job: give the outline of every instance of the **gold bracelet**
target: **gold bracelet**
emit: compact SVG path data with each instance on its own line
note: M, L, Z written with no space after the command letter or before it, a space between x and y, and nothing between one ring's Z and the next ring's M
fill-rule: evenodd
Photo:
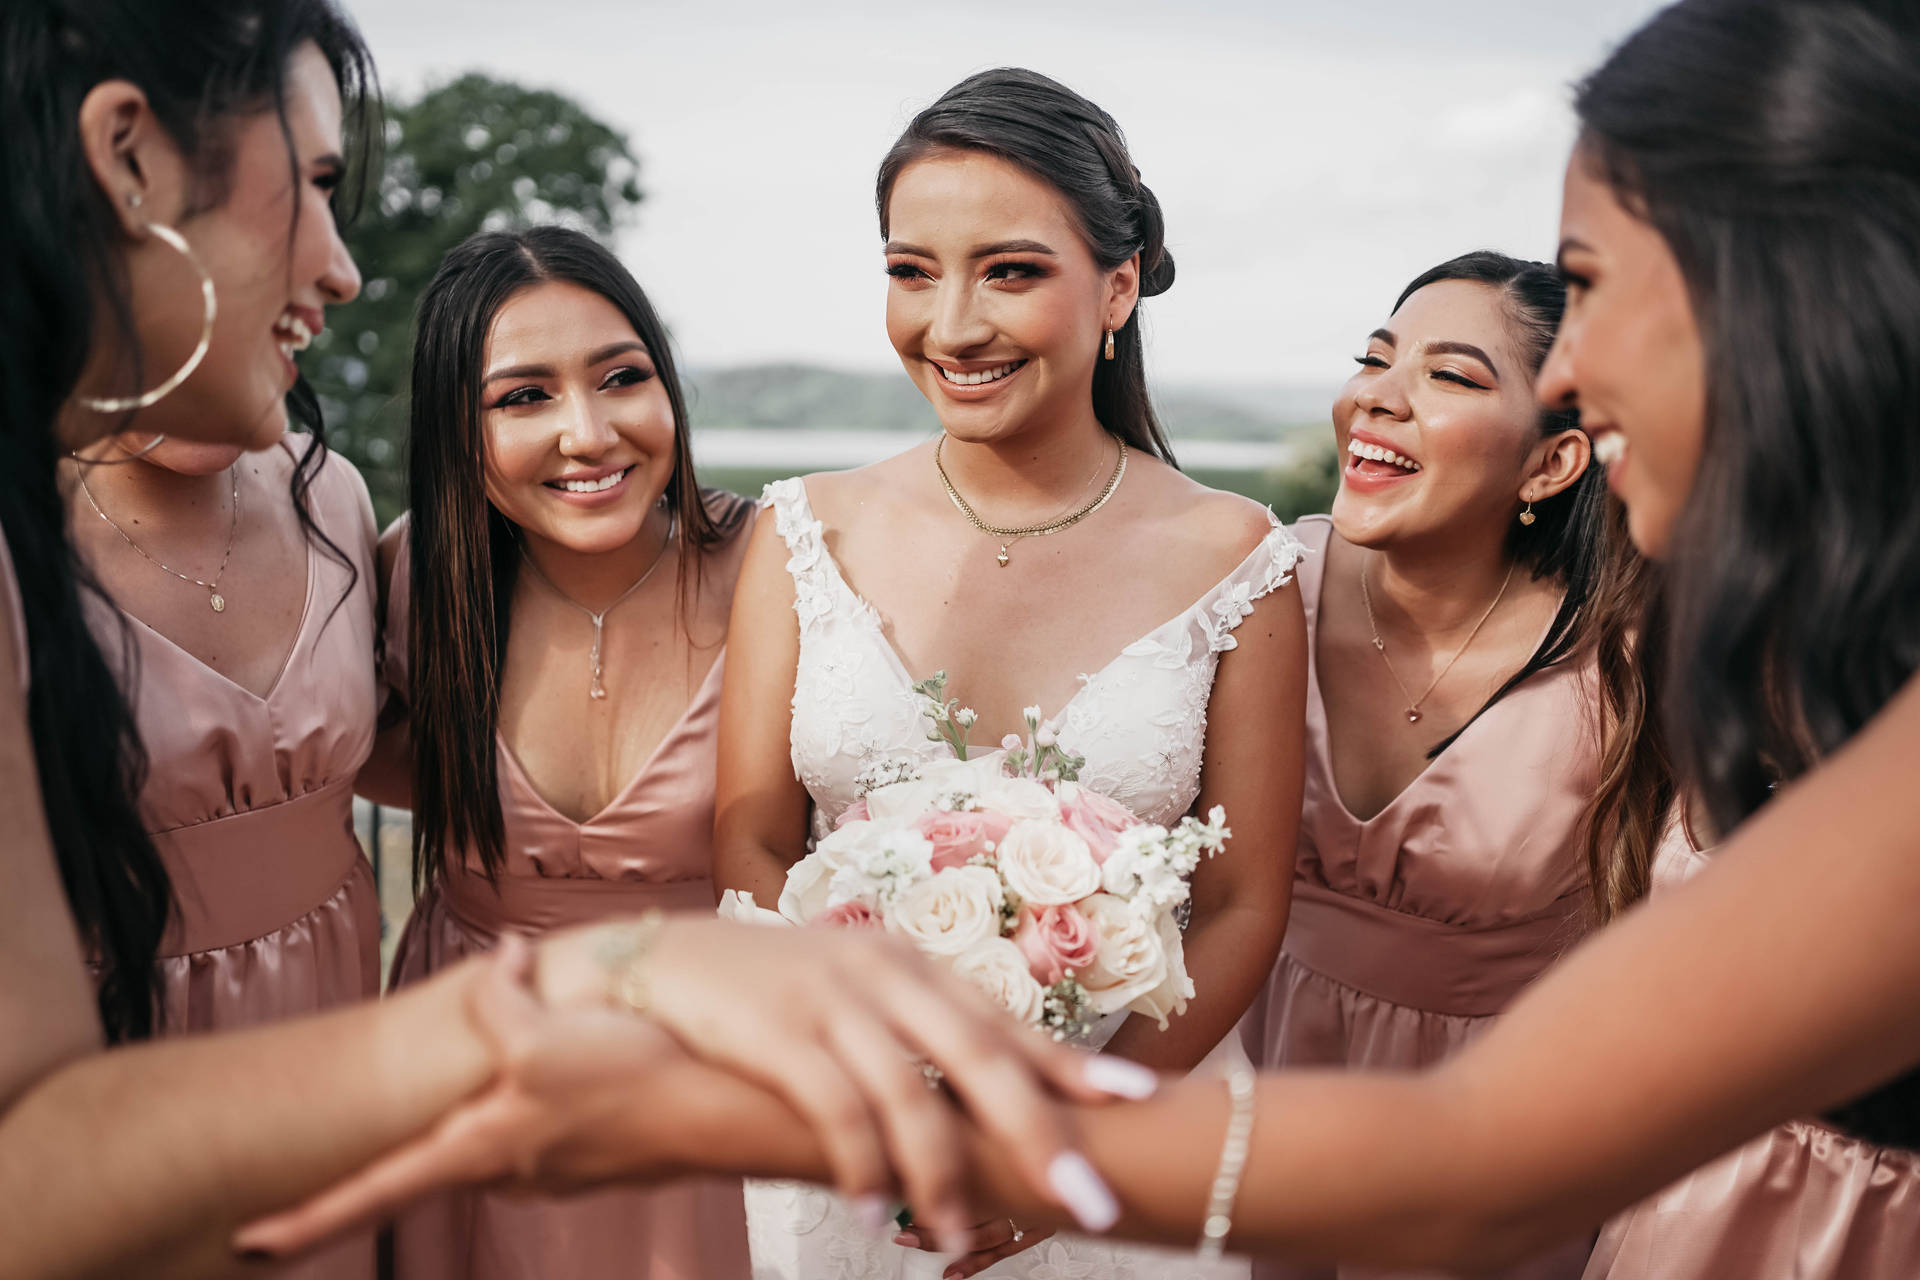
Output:
M1209 1260L1221 1258L1232 1226L1232 1213L1242 1175L1250 1152L1256 1093L1256 1075L1246 1067L1235 1067L1228 1072L1227 1081L1230 1103L1230 1111L1218 1169L1212 1184L1203 1228L1197 1248L1199 1257Z
M639 1014L646 1014L651 1006L651 992L648 977L648 961L667 918L662 911L654 908L630 924L611 925L604 930L598 949L598 957L607 973L607 995L610 1002Z

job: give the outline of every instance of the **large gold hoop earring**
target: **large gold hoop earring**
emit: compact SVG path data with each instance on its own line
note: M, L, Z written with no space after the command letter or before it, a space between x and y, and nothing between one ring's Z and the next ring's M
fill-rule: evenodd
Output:
M217 310L213 279L178 232L165 224L150 223L147 228L154 236L183 255L200 277L204 313L202 330L196 346L183 365L167 380L145 393L129 397L102 398L81 396L78 401L83 407L100 414L122 413L150 407L179 387L199 366L209 351Z

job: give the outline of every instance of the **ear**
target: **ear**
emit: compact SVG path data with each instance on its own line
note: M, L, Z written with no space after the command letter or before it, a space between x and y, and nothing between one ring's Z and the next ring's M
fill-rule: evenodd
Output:
M1585 433L1576 429L1564 431L1546 438L1537 445L1519 490L1519 501L1537 503L1557 495L1573 485L1585 474L1592 461L1591 443Z
M91 173L130 238L140 239L151 222L177 223L185 212L188 190L188 169L178 147L153 112L142 89L127 80L105 80L91 89L80 104L79 119L81 141Z
M1137 253L1107 273L1104 294L1104 327L1117 331L1123 327L1131 315L1139 299L1140 261Z

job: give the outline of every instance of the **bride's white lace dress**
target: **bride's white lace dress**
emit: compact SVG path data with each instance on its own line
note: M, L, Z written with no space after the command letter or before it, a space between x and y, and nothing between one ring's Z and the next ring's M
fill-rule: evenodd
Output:
M1271 532L1232 572L1182 612L1127 646L1104 668L1080 677L1081 687L1065 707L1049 713L1063 745L1086 758L1081 781L1121 801L1145 820L1169 825L1190 809L1198 795L1208 702L1220 653L1236 645L1233 632L1263 597L1289 582L1302 546L1275 520ZM873 608L848 586L830 555L799 478L769 484L763 497L787 546L801 636L790 733L793 765L813 801L813 834L818 839L857 797L856 778L869 763L905 757L940 759L946 745L931 741L912 684L932 672L908 673ZM899 1280L938 1276L948 1259L903 1248L866 1232L837 1196L799 1184L749 1182L747 1204L755 1280ZM1232 1280L1249 1272L1241 1260L1202 1264L1193 1254L1125 1246L1062 1235L996 1265L983 1275L1044 1280ZM1237 1037L1230 1035L1219 1053L1237 1050Z

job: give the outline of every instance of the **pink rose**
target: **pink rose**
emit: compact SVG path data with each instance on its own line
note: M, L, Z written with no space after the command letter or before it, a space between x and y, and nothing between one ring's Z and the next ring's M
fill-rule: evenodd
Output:
M932 868L936 871L966 865L975 855L990 855L989 842L997 846L1012 825L1009 818L988 812L932 810L917 818L911 826L933 847Z
M882 922L867 903L854 899L823 911L810 922L813 926L845 928L882 928Z
M1098 952L1099 937L1091 923L1074 905L1048 906L1037 911L1031 908L1024 909L1013 939L1025 957L1036 979L1048 987L1058 982L1069 968L1079 974L1092 964Z
M845 810L836 820L834 825L836 829L843 827L853 821L867 821L869 817L869 809L864 797L857 800Z
M1098 862L1104 863L1112 851L1120 833L1139 824L1139 819L1122 804L1100 793L1074 783L1063 783L1058 790L1057 796L1064 825L1084 840Z

